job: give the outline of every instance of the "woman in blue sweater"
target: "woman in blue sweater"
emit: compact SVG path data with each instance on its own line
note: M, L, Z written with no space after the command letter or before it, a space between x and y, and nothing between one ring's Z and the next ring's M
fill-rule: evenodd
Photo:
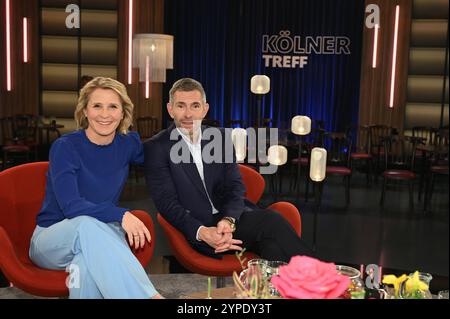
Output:
M132 122L133 105L123 84L110 78L97 77L85 85L80 92L75 114L75 119L79 130L65 135L55 141L50 150L45 199L40 212L37 217L37 225L31 240L30 257L40 267L51 269L65 269L70 272L68 284L71 298L160 298L141 265L129 248L125 235L132 246L141 247L151 240L149 231L139 219L130 213L129 209L117 206L121 192L127 179L130 163L143 164L143 149L138 133L127 131Z

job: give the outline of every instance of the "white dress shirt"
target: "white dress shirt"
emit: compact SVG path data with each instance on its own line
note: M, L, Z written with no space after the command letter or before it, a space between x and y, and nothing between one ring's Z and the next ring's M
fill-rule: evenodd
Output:
M212 214L216 214L219 212L214 206L211 200L206 187L204 175L203 163L202 158L201 143L202 133L200 128L199 133L196 143L192 143L191 139L184 134L177 128L178 131L181 135L183 139L186 143L192 156L198 172L202 181L203 185L209 201L211 205L211 210ZM197 231L196 238L200 241L199 237L198 237L200 228L206 226L200 226Z

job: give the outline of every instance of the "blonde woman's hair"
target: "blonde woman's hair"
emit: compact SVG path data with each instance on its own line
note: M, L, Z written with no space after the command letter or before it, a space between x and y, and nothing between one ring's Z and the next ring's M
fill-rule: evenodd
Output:
M78 130L79 128L87 129L88 125L87 119L83 111L86 109L91 95L94 90L98 88L105 89L110 89L116 92L119 96L122 103L123 117L117 129L118 133L127 134L129 128L133 122L133 114L134 106L129 97L126 89L124 85L118 81L111 78L103 77L95 77L90 81L81 89L74 115Z

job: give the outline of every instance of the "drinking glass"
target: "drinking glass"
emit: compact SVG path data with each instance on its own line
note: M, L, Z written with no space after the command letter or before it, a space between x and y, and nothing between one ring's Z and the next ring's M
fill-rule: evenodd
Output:
M365 293L364 283L361 278L361 274L359 270L355 268L343 265L336 265L336 269L339 274L349 277L351 281L347 289L341 296L342 298L347 299L364 299Z
M439 291L438 294L438 299L449 299L449 290L441 290L443 291Z
M251 259L247 264L247 268L242 271L239 276L239 278L243 285L248 289L250 284L247 279L248 276L250 272L251 269L252 273L254 271L259 271L262 275L265 280L266 278L267 260L263 259Z
M268 265L268 261L264 259L251 259L247 264L247 268L251 268L251 267L255 266L259 267L262 273L265 274L266 274L267 269Z
M267 266L266 272L267 276L267 280L269 281L269 292L271 296L275 296L279 298L280 294L272 284L270 281L271 277L279 274L279 267L282 266L287 265L287 263L282 261L268 261Z
M431 281L433 278L431 274L423 272L419 272L419 279L426 284L427 284L428 288L427 290L415 290L409 293L406 289L408 280L413 277L414 273L410 273L409 275L409 279L408 279L401 283L400 288L399 294L399 298L404 299L432 299L432 297L431 293L429 289Z

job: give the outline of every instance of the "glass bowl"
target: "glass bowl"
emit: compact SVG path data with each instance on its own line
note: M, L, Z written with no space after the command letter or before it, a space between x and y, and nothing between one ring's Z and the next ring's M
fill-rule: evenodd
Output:
M358 269L351 267L343 265L336 265L336 270L342 275L349 277L351 281L348 288L341 296L341 298L348 299L364 299L365 293L364 283L361 277L361 273Z

